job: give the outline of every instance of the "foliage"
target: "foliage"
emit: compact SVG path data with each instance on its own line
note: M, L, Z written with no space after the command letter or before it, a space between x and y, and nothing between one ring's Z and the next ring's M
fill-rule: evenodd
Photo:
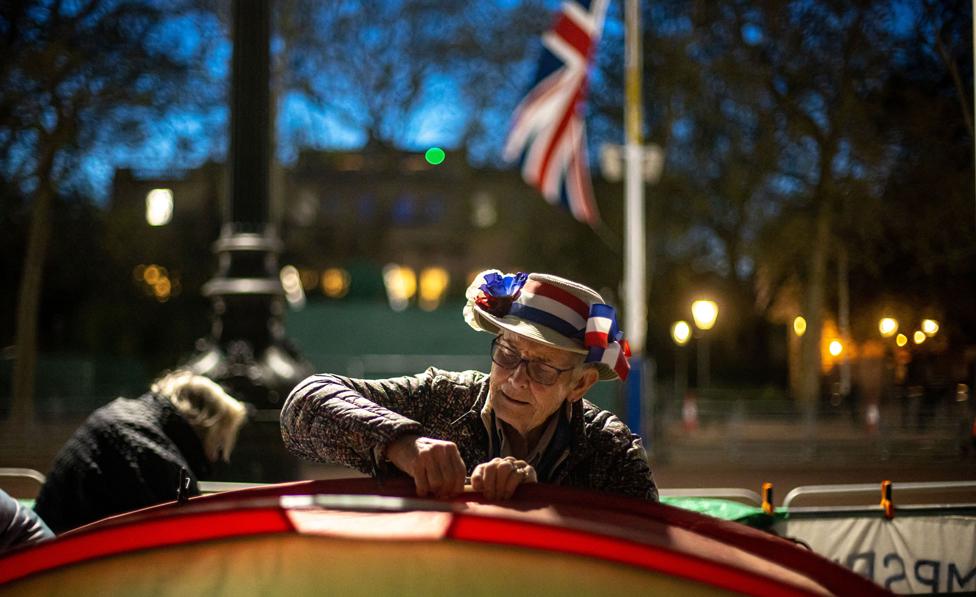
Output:
M723 298L726 317L716 332L726 342L715 362L727 364L727 375L761 361L773 365L758 339L769 334L769 320L785 323L784 313L770 311L786 299L791 314L836 311L834 257L843 249L849 257L855 318L876 320L882 299L897 294L918 307L940 305L956 313L956 322L973 318L950 305L971 294L972 232L972 168L970 110L969 6L963 2L937 3L796 1L693 3L676 0L645 7L645 102L649 139L664 146L668 157L662 182L650 191L649 232L661 256L651 297L652 324L666 362L667 325L686 314L671 305L684 305L692 292L708 290ZM593 99L601 117L620 122L620 51L601 61L603 88ZM855 321L862 338L867 327Z
M381 3L347 0L324 3L306 0L281 1L277 15L279 88L283 107L295 102L308 106L324 129L311 130L300 123L283 122L281 144L318 145L336 142L335 129L352 131L357 142L388 147L416 148L433 135L447 140L440 143L465 151L471 149L485 158L485 137L500 145L498 121L505 121L526 84L511 75L526 59L527 50L548 17L535 0L505 5L498 3L461 3L438 0L395 0ZM433 125L423 120L434 112Z
M91 195L86 167L105 167L85 160L92 157L108 161L120 147L133 147L146 140L150 125L165 114L187 110L220 100L220 88L204 84L208 76L198 66L201 56L211 51L205 29L209 18L205 7L186 2L155 3L149 0L89 0L81 2L5 2L0 10L0 175L27 191L38 188L37 171L44 147L54 147L56 155L52 175L59 189L78 188ZM190 33L194 22L202 26L197 34Z
M110 147L119 148L143 139L144 124L172 109L192 105L190 68L205 43L175 44L177 38L184 40L181 19L191 18L195 9L190 5L172 4L165 6L139 0L92 0L75 2L45 1L4 3L0 8L0 175L8 192L29 195L31 215L17 300L13 414L16 420L30 420L43 274L50 236L60 237L62 231L52 228L52 207L57 195L64 194L81 180L85 157Z
M669 324L683 317L692 294L707 289L724 301L712 357L721 377L754 375L757 382L781 380L785 312L836 311L836 258L841 249L849 258L854 333L872 334L878 310L895 303L914 314L932 310L959 325L948 328L963 343L976 338L976 316L972 311L976 241L973 201L971 5L963 0L860 0L723 1L657 0L643 4L645 138L664 147L667 157L662 181L647 188L650 348L666 375L670 356ZM539 0L477 3L393 0L387 2L282 0L276 4L274 48L280 154L295 157L303 148L344 147L416 149L433 139L478 165L496 166L509 115L529 83L538 41L556 3ZM204 3L157 4L148 0L91 0L84 2L5 3L0 10L0 174L3 230L24 225L43 177L38 175L46 145L56 148L49 178L65 198L84 194L90 156L118 147L131 151L166 113L201 113L223 101L227 37L216 22L219 9ZM504 209L499 221L523 250L525 268L581 274L614 294L621 278L620 254L567 215L540 201ZM622 3L612 2L593 77L587 118L591 148L622 139L623 69ZM609 229L622 237L622 187L596 178L597 195ZM221 131L183 138L190 153L219 157ZM112 259L141 238L106 225ZM28 240L19 232L3 237L5 265ZM51 288L71 289L71 269L51 271ZM86 225L99 219L79 208L62 214ZM65 234L54 249L60 254L80 240ZM364 233L360 249L368 250L373 240ZM13 303L5 293L0 308Z

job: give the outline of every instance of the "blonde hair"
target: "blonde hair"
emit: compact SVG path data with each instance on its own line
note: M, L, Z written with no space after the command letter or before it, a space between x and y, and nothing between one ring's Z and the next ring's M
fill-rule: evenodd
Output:
M235 444L239 430L246 420L247 412L244 404L227 394L222 387L206 377L194 374L186 370L178 370L164 375L155 381L151 387L152 392L167 398L188 422L200 438L207 458L212 462L222 459L227 462Z

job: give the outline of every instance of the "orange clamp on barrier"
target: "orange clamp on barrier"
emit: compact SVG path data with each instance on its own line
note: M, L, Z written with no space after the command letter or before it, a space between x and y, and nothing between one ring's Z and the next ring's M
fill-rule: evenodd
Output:
M773 503L773 484L769 482L764 482L761 489L762 501L762 511L768 515L773 515L775 510Z
M892 499L892 484L890 480L884 480L881 485L882 498L880 504L886 519L892 519L894 516L894 512L895 508Z

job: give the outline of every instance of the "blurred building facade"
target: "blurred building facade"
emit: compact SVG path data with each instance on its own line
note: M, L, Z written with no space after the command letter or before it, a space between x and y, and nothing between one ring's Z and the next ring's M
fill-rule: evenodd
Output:
M382 288L381 268L389 263L409 268L418 278L425 269L436 268L447 273L445 295L459 297L474 273L486 268L528 269L543 254L558 259L561 242L588 231L563 212L546 204L513 172L471 167L463 154L449 154L442 164L427 163L423 154L369 146L361 151L303 151L292 167L279 167L273 176L272 212L286 247L281 263L295 266L301 274L303 289L310 296L323 296L323 272L334 270L354 270L346 290L353 296L372 297ZM222 164L208 163L200 168L166 177L120 169L115 176L108 217L125 229L146 231L131 238L135 245L147 245L144 251L133 247L133 256L144 262L174 242L191 242L197 249L215 240L226 191L226 173ZM147 224L144 214L147 194L158 187L173 191L173 219L157 231ZM212 271L212 265L196 260L184 266ZM572 270L579 260L567 254L566 265Z
M294 267L301 284L300 297L286 291L291 306L288 326L300 349L313 365L341 373L400 374L412 371L362 369L362 355L460 356L460 360L432 364L487 369L487 345L461 322L460 307L465 288L476 273L491 267L507 271L544 269L590 281L612 299L620 269L592 246L600 242L586 226L572 219L568 212L549 205L512 170L472 167L464 154L449 153L441 164L428 163L423 153L407 152L380 146L368 146L360 151L303 151L292 166L277 166L272 173L272 220L277 223L285 249L279 259L283 272ZM150 263L178 271L193 284L182 284L183 300L191 299L214 272L215 258L209 250L217 236L227 188L227 170L222 164L208 163L200 168L167 176L123 170L116 173L108 216L118 227L130 231L132 268ZM146 198L153 189L170 189L173 199L172 220L163 226L149 226L146 217ZM615 398L615 383L593 397L608 407ZM408 361L415 370L420 360Z

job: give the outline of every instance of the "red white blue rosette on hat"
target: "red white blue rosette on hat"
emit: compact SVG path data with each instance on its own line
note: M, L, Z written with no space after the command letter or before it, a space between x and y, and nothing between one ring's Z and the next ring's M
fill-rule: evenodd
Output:
M496 272L490 272L484 276L485 282L479 286L481 293L475 299L475 303L485 311L500 318L510 313L513 302L521 295L521 290L527 279L527 273L519 272L515 274L503 274Z

